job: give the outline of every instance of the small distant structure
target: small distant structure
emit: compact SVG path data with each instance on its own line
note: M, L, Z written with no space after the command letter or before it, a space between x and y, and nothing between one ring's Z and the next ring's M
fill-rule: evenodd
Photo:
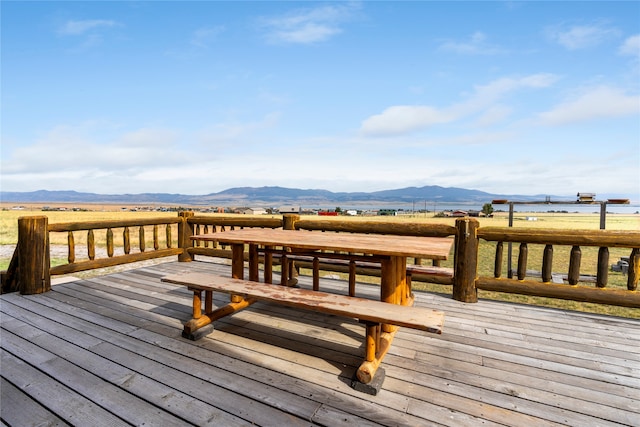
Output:
M596 194L594 193L577 193L577 202L582 203L593 203L595 200Z
M247 208L242 211L243 214L252 215L263 215L267 213L265 209L263 208Z
M353 216L359 215L358 214L357 210L348 210L347 209L346 214L346 215Z
M383 216L396 216L397 214L397 210L393 209L379 209L378 211L378 215Z
M300 214L301 210L301 207L299 206L280 206L282 207L278 208L278 212L281 214L286 213L293 213Z
M318 215L321 216L338 216L338 212L334 211L326 211L320 210L319 212L318 210Z

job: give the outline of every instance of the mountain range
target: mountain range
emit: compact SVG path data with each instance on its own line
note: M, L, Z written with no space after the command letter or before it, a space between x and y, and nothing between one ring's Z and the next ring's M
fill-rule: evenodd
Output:
M474 190L452 187L429 186L404 188L371 192L335 192L319 189L301 189L272 186L262 187L238 187L204 195L191 195L160 193L122 194L101 194L71 191L54 191L42 190L30 192L0 192L0 201L14 203L97 203L152 204L231 206L273 206L287 204L294 204L308 207L339 204L404 204L433 202L444 203L487 203L494 199L503 199L521 201L541 201L549 197L553 200L573 200L573 197L540 195L515 195L495 194Z

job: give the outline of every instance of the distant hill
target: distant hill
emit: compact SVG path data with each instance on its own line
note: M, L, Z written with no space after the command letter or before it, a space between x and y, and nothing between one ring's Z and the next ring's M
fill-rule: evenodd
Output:
M525 201L543 201L547 195L513 195L495 194L474 190L452 187L429 186L405 188L372 192L335 192L319 189L301 189L272 186L263 187L239 187L205 195L188 195L164 193L122 194L100 194L71 191L52 191L42 190L30 192L0 192L1 202L20 203L75 203L170 204L196 205L271 206L286 204L293 204L305 206L312 206L332 204L365 204L382 203L386 204L397 203L401 204L430 202L447 203L487 203L494 199L503 199ZM571 198L559 196L551 196L555 200L571 200Z

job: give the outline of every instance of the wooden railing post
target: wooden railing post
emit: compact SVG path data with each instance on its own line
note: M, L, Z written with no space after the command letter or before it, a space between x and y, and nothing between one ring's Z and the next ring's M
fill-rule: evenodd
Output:
M35 216L33 217L22 217L18 219L18 249L19 253L18 258L18 284L21 294L29 295L47 292L51 289L48 220L47 216Z
M296 214L283 214L283 229L286 230L294 230L295 228L295 222L299 221L300 219L300 215Z
M628 274L627 289L631 291L637 290L639 280L640 276L640 248L633 248L629 259Z
M454 261L453 294L453 298L459 301L471 303L477 302L477 290L475 286L475 282L477 277L477 271L479 240L477 236L477 231L479 224L477 220L469 218L464 218L456 220L456 235Z
M191 248L193 246L193 242L191 238L194 234L194 225L188 222L188 218L194 217L194 212L190 211L180 211L177 215L183 219L178 225L178 245L183 251L178 257L179 262L188 262L193 261L193 255L188 252L188 248Z

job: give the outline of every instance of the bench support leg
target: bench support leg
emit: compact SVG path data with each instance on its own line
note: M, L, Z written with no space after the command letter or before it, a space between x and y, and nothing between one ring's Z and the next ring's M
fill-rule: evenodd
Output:
M199 338L195 333L198 329L202 328L223 317L230 315L247 307L256 301L252 299L242 299L241 301L235 302L231 302L215 310L206 312L207 313L202 314L197 318L193 318L184 325L182 336L192 340L196 340ZM195 311L195 297L196 293L194 291L194 313Z
M357 371L352 383L352 388L369 394L376 395L382 385L385 376L384 370L379 367L381 363L390 347L396 332L383 332L381 323L364 322L366 325L365 350L365 359Z

